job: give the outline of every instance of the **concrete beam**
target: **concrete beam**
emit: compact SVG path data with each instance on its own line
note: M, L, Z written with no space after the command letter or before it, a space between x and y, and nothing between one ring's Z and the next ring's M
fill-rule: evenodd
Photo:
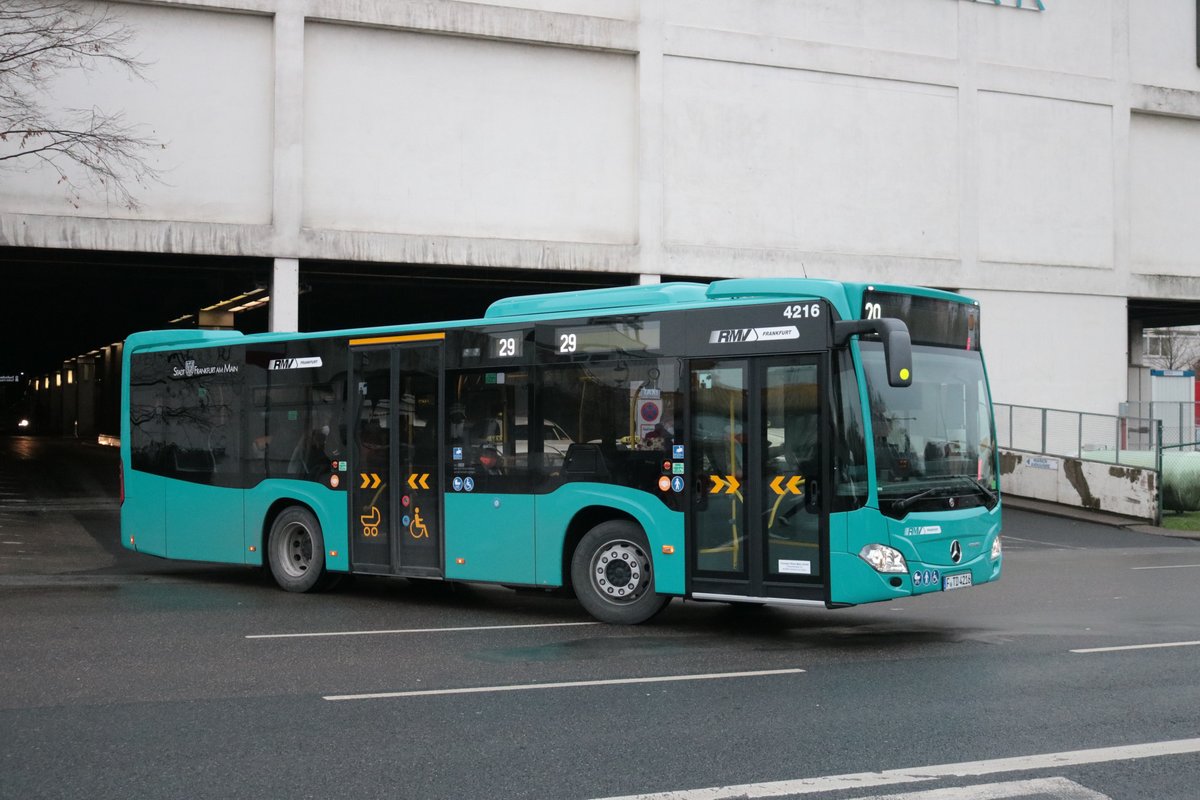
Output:
M299 286L298 274L299 270L299 260L292 258L275 258L273 267L270 293L269 316L269 327L271 331L299 331L298 308Z

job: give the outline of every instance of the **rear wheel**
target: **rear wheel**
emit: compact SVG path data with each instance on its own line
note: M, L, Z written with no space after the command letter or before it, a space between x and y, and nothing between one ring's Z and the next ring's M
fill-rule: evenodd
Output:
M272 525L268 540L268 559L272 575L279 586L287 591L304 592L318 590L330 584L325 568L323 537L319 523L310 510L297 506L292 506L280 513Z
M640 527L630 521L614 520L597 525L582 538L573 555L571 567L572 580L577 597L587 611L601 621L619 624L637 624L648 620L664 608L670 598L655 593L652 563L646 538Z

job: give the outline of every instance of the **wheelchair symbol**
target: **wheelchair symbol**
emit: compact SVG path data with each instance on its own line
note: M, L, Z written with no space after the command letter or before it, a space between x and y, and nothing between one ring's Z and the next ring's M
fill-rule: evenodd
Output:
M410 535L415 539L428 538L429 535L428 530L421 517L419 507L414 507L414 511L412 523L409 526Z

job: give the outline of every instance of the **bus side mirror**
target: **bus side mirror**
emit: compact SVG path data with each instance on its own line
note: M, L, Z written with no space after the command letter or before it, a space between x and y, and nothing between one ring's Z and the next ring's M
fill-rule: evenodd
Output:
M888 318L884 319L854 320L837 321L833 323L834 345L841 348L847 344L851 336L862 334L875 334L879 336L884 345L885 365L889 385L893 387L906 387L912 384L912 352L910 334L904 322L898 319Z

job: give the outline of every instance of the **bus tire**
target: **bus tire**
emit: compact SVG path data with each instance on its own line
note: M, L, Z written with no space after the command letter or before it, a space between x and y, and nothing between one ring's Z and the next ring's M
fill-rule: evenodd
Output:
M587 611L600 621L617 624L637 624L647 621L663 609L671 598L655 593L650 549L645 535L637 524L624 520L613 520L597 525L582 537L572 556L571 573L576 596Z
M323 589L331 583L325 569L323 534L318 521L311 511L300 506L290 506L279 514L273 522L268 539L268 561L273 578L282 589L292 592L307 592Z

